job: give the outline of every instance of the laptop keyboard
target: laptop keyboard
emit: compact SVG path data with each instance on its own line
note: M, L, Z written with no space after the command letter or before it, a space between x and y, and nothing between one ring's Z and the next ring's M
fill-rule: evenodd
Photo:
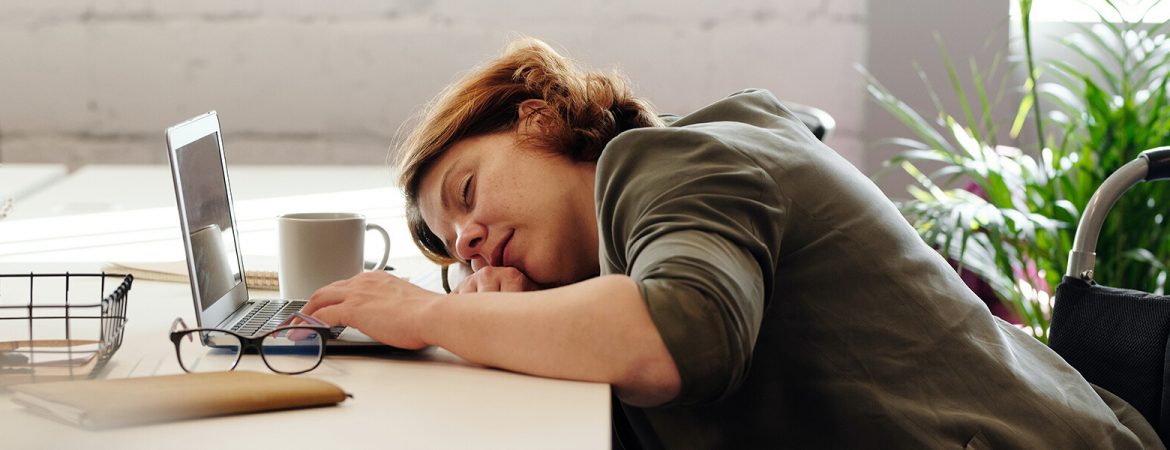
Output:
M306 300L266 300L252 299L253 305L243 318L239 320L231 327L231 331L247 336L254 336L266 333L274 329L306 305ZM421 257L413 257L394 261L395 270L391 274L407 279L412 283L429 290L436 292L443 292L441 272L434 264ZM341 325L330 328L330 338L336 339L346 327Z
M234 325L231 330L246 336L253 336L265 333L276 328L296 312L301 310L305 305L306 301L282 301L262 300ZM346 327L342 325L331 327L330 338L336 339Z

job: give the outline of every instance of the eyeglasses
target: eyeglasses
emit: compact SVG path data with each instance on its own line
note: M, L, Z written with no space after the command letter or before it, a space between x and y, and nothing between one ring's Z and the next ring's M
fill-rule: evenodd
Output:
M181 318L174 319L170 333L170 339L174 344L180 366L188 373L235 370L243 353L250 350L258 352L267 367L274 372L285 374L298 374L313 370L320 364L324 356L325 344L330 334L330 328L324 323L315 318L298 312L292 316L309 324L280 326L262 335L247 337L228 330L208 328L188 328Z

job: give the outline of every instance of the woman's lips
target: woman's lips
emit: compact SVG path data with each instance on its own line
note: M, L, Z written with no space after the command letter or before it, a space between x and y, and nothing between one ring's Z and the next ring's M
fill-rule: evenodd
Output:
M510 249L509 245L512 237L513 236L509 235L507 240L504 245L504 250L502 256L502 261L505 266L514 267L515 262L511 259L510 254Z
M505 266L509 266L507 247L515 232L516 231L512 230L506 235L497 247L492 258L493 262L493 266L501 267Z

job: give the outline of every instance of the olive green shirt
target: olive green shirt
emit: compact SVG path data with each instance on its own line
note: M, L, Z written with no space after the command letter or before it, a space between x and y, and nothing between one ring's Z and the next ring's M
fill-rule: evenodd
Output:
M612 139L598 161L596 195L602 274L627 274L637 282L652 318L679 370L682 392L670 404L642 410L656 435L667 448L833 447L838 448L1141 448L1143 443L1160 448L1152 428L1125 403L1104 391L1099 393L1055 353L1035 339L993 316L937 252L927 246L879 189L846 160L814 138L803 125L767 91L744 91L677 120L666 127L629 130Z

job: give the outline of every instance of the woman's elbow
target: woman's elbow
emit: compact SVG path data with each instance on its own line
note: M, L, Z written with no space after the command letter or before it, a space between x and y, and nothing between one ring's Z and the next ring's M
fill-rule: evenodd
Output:
M622 402L636 407L649 407L661 405L675 399L681 390L681 379L676 364L664 345L660 352L640 358L638 362L631 364L620 382L614 383L615 393Z

